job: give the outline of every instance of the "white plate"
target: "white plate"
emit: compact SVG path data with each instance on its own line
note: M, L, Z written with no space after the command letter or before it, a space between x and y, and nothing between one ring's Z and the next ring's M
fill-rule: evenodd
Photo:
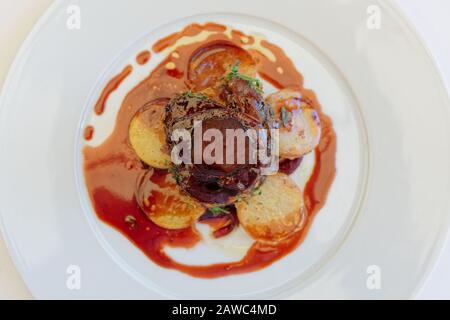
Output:
M38 24L24 45L11 70L2 95L0 119L0 206L3 231L14 260L31 291L38 298L302 298L407 298L414 295L435 261L448 227L450 174L449 101L439 76L421 41L388 1L374 2L381 11L381 30L367 28L368 8L374 1L357 0L351 1L278 1L261 5L261 1L172 1L156 5L144 0L132 1L78 1L81 11L81 30L66 29L68 1L56 2ZM315 90L324 109L333 119L338 138L337 175L326 206L320 211L306 240L295 252L265 269L253 273L210 280L192 278L181 273L156 266L120 234L97 219L86 196L80 171L81 127L95 119L91 116L92 104L105 82L142 49L147 48L156 40L190 23L204 21L220 22L250 32L260 33L284 49L304 75L306 87ZM74 265L81 269L81 290L69 290L67 268ZM108 102L111 120L120 100L120 93L140 78L136 73ZM202 251L173 253L180 259L208 259L214 248L206 248ZM366 282L371 280L370 270L380 271L381 288L375 290Z

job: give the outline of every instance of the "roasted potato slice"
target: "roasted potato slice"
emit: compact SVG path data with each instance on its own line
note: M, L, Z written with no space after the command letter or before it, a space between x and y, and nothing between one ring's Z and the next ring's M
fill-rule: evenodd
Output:
M137 201L141 208L150 220L160 227L173 230L186 228L192 225L206 210L198 201L182 193L179 187L171 174L165 171L150 169L140 180L136 193Z
M320 140L321 132L320 120L317 111L301 99L301 93L297 90L291 88L287 88L279 91L268 96L265 100L274 108L275 116L280 123L279 139L280 157L288 159L296 159L312 151L318 144Z
M138 157L147 164L153 167L163 169L169 168L171 161L170 154L167 148L165 131L163 121L164 111L164 107L167 101L163 99L164 100L158 100L146 106L137 112L130 124L129 131L129 140Z
M200 91L213 86L226 74L231 71L232 66L239 64L238 72L255 78L256 72L256 63L252 56L245 50L231 43L221 41L219 42L213 43L199 49L194 53L189 63L188 70L188 74L189 84L193 91Z
M304 220L305 214L303 199L303 194L296 184L285 174L279 173L268 177L259 189L253 192L249 198L236 203L237 214L239 221L250 236L257 240L268 242L277 242L286 238L302 228Z

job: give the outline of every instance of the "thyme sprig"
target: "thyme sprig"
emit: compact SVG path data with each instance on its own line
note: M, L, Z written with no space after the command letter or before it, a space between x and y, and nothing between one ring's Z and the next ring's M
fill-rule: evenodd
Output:
M234 78L243 79L241 80L247 81L250 86L258 92L258 93L263 94L263 88L262 83L259 79L251 77L247 75L240 73L239 72L240 61L238 61L233 67L232 65L231 71L223 77L227 80L230 80Z
M175 165L174 165L168 169L168 172L172 175L178 185L179 184L181 183L181 175L179 171L179 168Z
M221 207L215 206L217 207L212 207L208 209L214 216L217 216L221 214L227 214L231 213L227 210Z
M261 187L256 187L251 190L251 195L253 196L257 195L261 195L262 194L262 190Z
M282 123L284 127L288 127L291 117L291 113L284 107L282 107L281 110L281 117Z
M206 100L210 99L204 94L203 93L199 93L193 92L189 90L189 91L184 92L182 95L189 98L196 98L202 100Z

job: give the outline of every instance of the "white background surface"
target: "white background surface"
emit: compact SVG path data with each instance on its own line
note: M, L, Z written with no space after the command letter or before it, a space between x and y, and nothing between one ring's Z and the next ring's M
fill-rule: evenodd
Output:
M448 36L450 29L450 21L448 17L450 10L450 1L446 0L394 0L403 10L416 27L430 49L436 60L446 81L447 88L450 88L450 43ZM2 85L9 67L13 60L16 53L22 42L37 20L52 0L0 0L0 86ZM0 299L23 299L32 298L25 285L13 265L2 238L0 241ZM434 271L426 283L418 298L429 299L450 299L450 244L447 240L447 245L442 254L440 260L436 266Z

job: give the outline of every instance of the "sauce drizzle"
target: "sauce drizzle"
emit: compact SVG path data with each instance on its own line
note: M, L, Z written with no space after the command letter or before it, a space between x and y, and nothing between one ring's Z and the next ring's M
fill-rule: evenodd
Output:
M90 141L92 138L94 133L94 129L93 126L88 125L84 130L83 134L84 138L86 141Z
M136 58L136 62L140 65L144 65L150 60L151 56L151 52L147 50L145 50L138 54Z
M103 90L100 96L95 105L94 110L97 115L100 115L104 113L105 107L106 102L111 93L114 92L132 71L133 70L132 66L128 65L122 70L123 71L111 79Z

